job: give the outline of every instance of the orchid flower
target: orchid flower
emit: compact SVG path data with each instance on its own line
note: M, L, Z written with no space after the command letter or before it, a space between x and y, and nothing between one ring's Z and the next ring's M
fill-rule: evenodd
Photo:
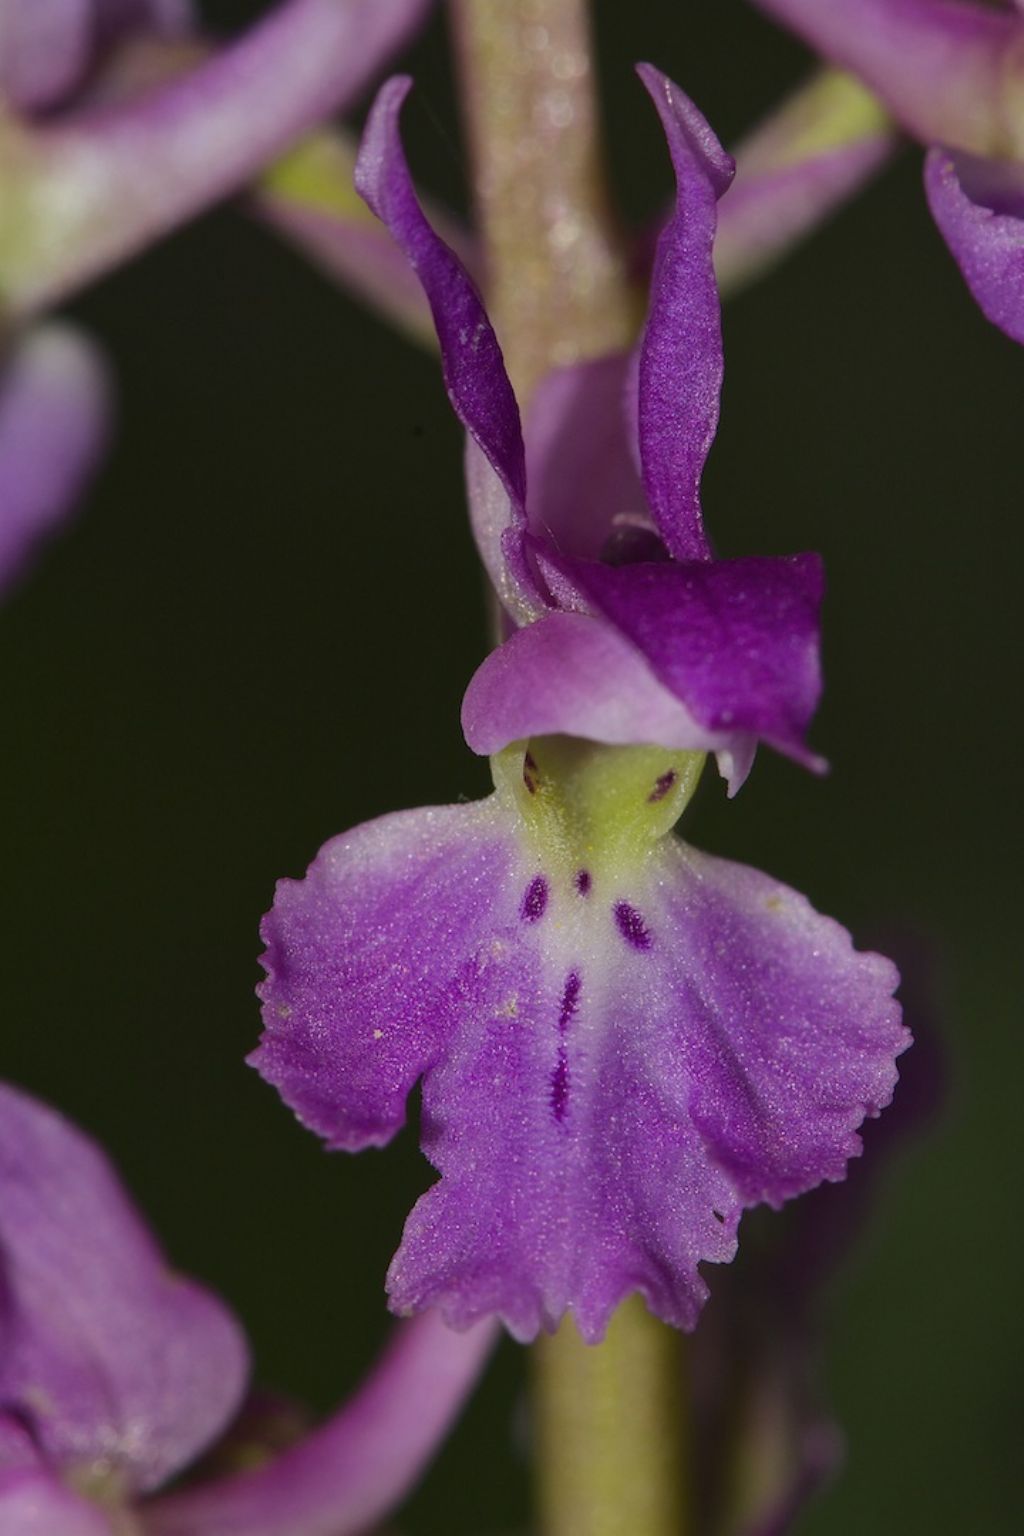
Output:
M1020 111L1024 30L1020 4L998 8L973 0L755 0L761 9L791 28L819 53L857 74L878 95L902 126L926 145L925 188L930 210L973 296L986 317L1017 342L1024 342L1024 114Z
M8 0L0 11L0 588L23 567L39 533L70 512L99 456L108 404L100 364L85 341L43 336L18 343L18 330L89 281L244 184L270 159L340 106L349 104L427 13L430 0L287 0L241 39L147 90L101 90L97 72L116 46L146 34L181 41L191 18L187 0Z
M240 1326L220 1301L196 1283L172 1272L99 1147L55 1112L8 1085L0 1084L0 1527L6 1536L115 1536L126 1528L147 1536L339 1536L363 1530L393 1507L416 1480L453 1420L489 1352L493 1334L487 1327L456 1337L433 1315L402 1328L356 1396L318 1430L255 1470L162 1493L162 1489L227 1432L245 1397L249 1354Z
M658 243L647 323L637 359L605 359L554 375L535 392L524 435L495 334L469 276L422 216L402 151L397 119L409 82L389 81L371 111L359 163L358 185L412 261L435 315L447 392L468 433L468 483L476 540L514 632L476 673L462 715L469 745L491 755L495 792L482 802L387 815L328 842L302 881L283 881L265 926L264 1036L252 1060L304 1123L337 1149L384 1145L402 1125L409 1093L422 1077L421 1144L442 1178L415 1206L387 1278L391 1307L404 1315L435 1305L458 1328L494 1312L523 1341L571 1312L584 1339L599 1340L615 1306L635 1290L667 1322L692 1328L708 1291L698 1265L733 1257L742 1210L842 1178L862 1120L889 1102L906 1036L892 998L897 973L883 957L855 952L847 932L769 876L701 853L670 836L711 751L736 787L760 739L814 767L802 734L818 697L817 610L821 580L816 556L712 560L701 517L698 482L717 422L722 346L711 256L716 206L732 167L698 110L661 74L642 66L676 166L677 206Z

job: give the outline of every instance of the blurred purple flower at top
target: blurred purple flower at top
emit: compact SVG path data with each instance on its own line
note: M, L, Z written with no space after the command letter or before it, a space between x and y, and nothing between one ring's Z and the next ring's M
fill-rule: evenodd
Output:
M145 1536L333 1536L364 1530L403 1497L442 1438L487 1356L492 1335L485 1328L460 1339L431 1316L402 1331L354 1399L320 1429L254 1471L163 1493L159 1491L224 1434L243 1402L248 1376L248 1352L239 1326L220 1301L195 1283L172 1272L99 1148L54 1111L0 1083L0 1528L6 1536L115 1536L126 1528Z
M185 0L7 0L0 9L0 270L0 589L22 569L38 535L70 511L100 455L108 404L101 367L83 340L16 339L19 326L251 179L267 162L338 108L350 104L428 12L431 0L287 0L240 39L149 87L119 96L116 89L95 92L97 72L118 46L143 36L186 38L192 10Z
M713 750L734 785L743 779L758 739L813 764L801 737L818 695L816 556L713 561L700 517L699 478L716 427L722 358L712 253L716 206L732 167L694 105L648 65L640 71L660 113L677 175L678 205L658 244L647 324L636 364L616 357L561 372L537 388L524 435L497 341L472 281L420 212L397 131L407 81L386 84L369 118L360 159L359 186L412 261L435 314L447 391L469 434L469 495L478 545L515 632L475 675L462 716L470 746L491 754L495 793L483 802L390 815L327 843L302 882L282 881L265 927L264 1035L252 1061L309 1128L348 1151L387 1143L404 1122L407 1095L422 1076L422 1144L442 1177L413 1210L387 1280L391 1306L402 1315L435 1305L460 1328L493 1311L524 1341L571 1311L585 1339L599 1339L615 1306L634 1290L667 1322L692 1328L707 1292L698 1265L732 1258L741 1211L842 1177L862 1120L888 1103L907 1036L891 996L897 977L883 957L855 952L847 933L767 875L702 854L669 836Z
M925 163L925 188L931 212L983 314L1015 341L1024 342L1024 19L1019 8L997 8L977 0L754 0L760 8L795 31L819 53L861 76L908 131L929 147Z
M109 47L137 34L171 38L187 35L194 20L191 0L6 0L0 15L0 94L19 111L35 113L59 108L84 84Z

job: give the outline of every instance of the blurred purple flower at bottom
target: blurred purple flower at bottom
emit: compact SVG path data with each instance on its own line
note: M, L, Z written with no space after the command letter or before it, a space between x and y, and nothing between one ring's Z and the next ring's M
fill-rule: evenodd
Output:
M360 1531L391 1508L408 1489L441 1439L488 1353L491 1336L487 1328L459 1338L432 1316L401 1332L354 1399L331 1420L260 1468L164 1494L159 1491L220 1438L242 1405L248 1381L248 1352L239 1326L221 1302L201 1287L171 1271L99 1148L60 1116L17 1090L0 1083L0 1530L7 1536L114 1536L125 1528L149 1536L319 1536Z

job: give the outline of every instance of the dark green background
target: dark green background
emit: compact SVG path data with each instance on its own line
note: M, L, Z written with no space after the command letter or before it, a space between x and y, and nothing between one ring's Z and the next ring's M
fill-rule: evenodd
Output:
M354 1382L387 1327L381 1281L408 1206L430 1176L410 1139L355 1159L326 1155L241 1061L256 1039L256 926L279 874L298 875L327 835L392 808L480 794L488 777L458 732L459 697L484 644L480 580L466 527L458 434L432 358L391 335L236 209L203 220L71 306L112 356L120 397L120 440L85 510L1 616L4 1072L60 1105L105 1140L178 1263L215 1283L247 1320L261 1379L326 1407ZM847 1472L800 1525L805 1536L1016 1531L1021 1331L1016 1151L1021 1127L1019 721L1023 354L975 311L925 211L914 148L778 272L727 308L724 419L706 479L706 515L722 553L823 550L831 583L826 615L827 695L813 737L835 766L822 782L765 753L736 803L708 781L686 828L693 841L771 870L866 937L909 931L927 944L950 1082L943 1122L886 1171L869 1231L832 1295L828 1386L850 1440ZM666 155L630 62L648 56L682 82L730 142L803 73L804 54L735 0L597 6L611 160L622 207L636 219L656 209L671 185ZM528 1495L520 1352L506 1344L498 1368L414 1503L412 1529L458 1536L522 1524ZM462 160L441 20L411 56L420 90L407 118L411 153L423 181L454 202L463 198ZM223 3L207 15L227 27L259 8Z

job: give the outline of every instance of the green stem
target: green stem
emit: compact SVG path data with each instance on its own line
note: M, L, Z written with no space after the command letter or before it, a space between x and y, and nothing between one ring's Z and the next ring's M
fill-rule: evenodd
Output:
M600 155L597 100L586 0L452 0L451 10L462 77L462 95L472 159L476 209L485 247L489 305L521 404L547 370L624 347L634 338L638 319L611 217Z
M473 172L478 222L484 241L489 306L521 404L548 370L630 346L640 319L609 210L599 145L597 97L586 0L451 0ZM534 1350L539 1495L544 1536L681 1536L686 1531L684 1381L681 1341L633 1299L618 1310L603 1345L585 1346L568 1320L557 1335L538 1344Z
M545 1536L680 1536L689 1528L686 1516L687 1491L684 1339L649 1314L638 1297L633 1297L617 1311L601 1346L584 1345L570 1321L533 1348L540 1505Z

